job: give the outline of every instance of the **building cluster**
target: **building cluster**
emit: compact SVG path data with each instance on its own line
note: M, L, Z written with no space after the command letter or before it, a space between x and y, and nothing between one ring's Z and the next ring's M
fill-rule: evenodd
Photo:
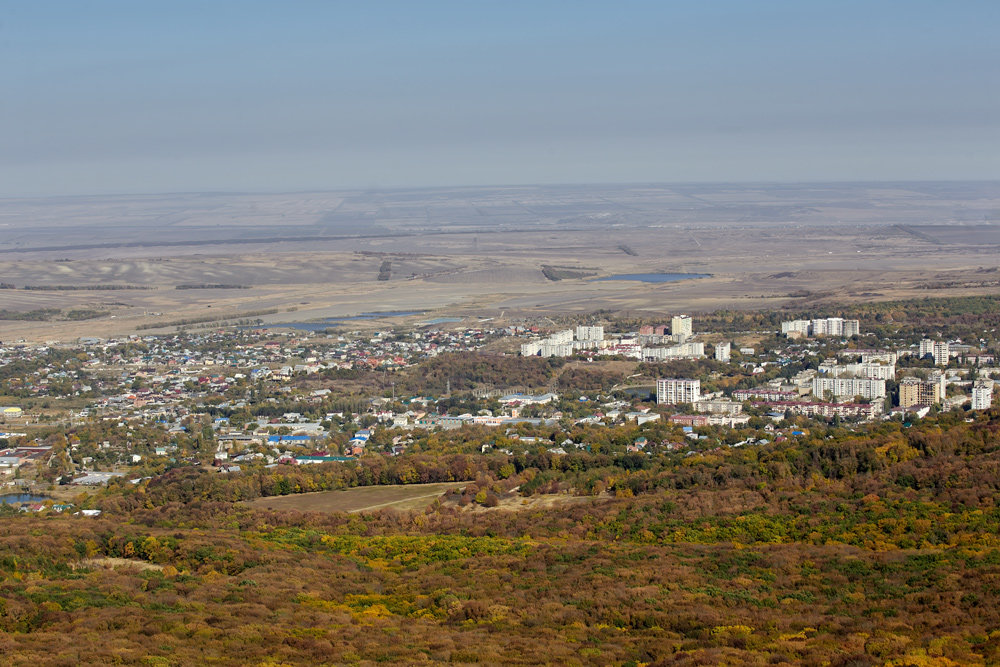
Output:
M783 321L781 325L781 332L791 337L832 336L847 338L860 334L860 327L859 320L844 319L837 317L820 319Z
M564 357L575 355L594 356L619 356L648 361L663 361L679 359L699 359L705 357L705 343L689 340L694 336L692 318L686 315L672 317L669 333L665 325L644 325L636 332L606 336L603 326L577 326L576 330L568 329L555 332L543 339L533 339L520 345L521 356ZM728 359L728 345L724 356Z

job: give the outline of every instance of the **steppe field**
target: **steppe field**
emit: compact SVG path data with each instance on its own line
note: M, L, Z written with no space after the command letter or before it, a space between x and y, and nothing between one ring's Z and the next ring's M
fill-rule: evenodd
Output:
M212 326L239 321L278 324L383 312L414 313L350 323L355 327L427 322L439 317L500 318L607 311L660 313L809 305L821 302L987 293L1000 291L1000 183L990 182L769 185L723 184L508 187L267 194L195 194L0 200L0 340L61 340ZM663 283L598 279L615 274L694 273L710 277Z
M421 510L431 504L449 490L466 486L468 482L370 486L339 490L265 497L255 499L247 504L260 509L309 511L328 512L356 512L383 509L410 510Z

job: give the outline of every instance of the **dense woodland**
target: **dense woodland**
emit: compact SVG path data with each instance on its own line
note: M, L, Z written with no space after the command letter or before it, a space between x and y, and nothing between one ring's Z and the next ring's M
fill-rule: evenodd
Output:
M617 455L582 451L562 456L541 450L516 456L420 453L393 458L367 457L356 463L255 470L225 476L195 467L179 468L138 484L116 483L87 502L105 511L99 519L54 514L5 516L0 525L0 650L10 664L95 662L126 664L327 664L440 660L460 663L956 665L1000 662L1000 410L967 421L963 413L948 413L907 426L897 422L878 423L859 433L831 427L813 430L807 438L761 447L722 448L693 454ZM471 483L421 512L307 513L253 509L241 502L255 497L362 485L449 480Z

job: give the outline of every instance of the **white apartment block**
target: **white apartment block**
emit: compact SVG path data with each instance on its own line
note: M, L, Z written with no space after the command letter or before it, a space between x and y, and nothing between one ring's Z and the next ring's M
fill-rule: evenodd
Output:
M895 366L891 364L869 363L852 363L839 365L828 360L820 366L820 371L827 373L831 377L853 377L884 380L890 380L895 378Z
M693 328L692 317L685 315L679 315L677 316L673 316L671 322L671 334L676 337L680 335L691 336L693 332Z
M564 357L573 355L573 343L558 343L550 341L545 341L540 344L539 354L543 357Z
M657 360L702 358L705 356L704 351L704 343L698 342L688 342L682 344L664 348L643 348L641 355L642 359Z
M972 390L972 409L977 410L983 410L991 407L993 398L993 382L990 380L979 380L974 383Z
M576 331L576 339L580 341L599 341L604 339L604 330L603 326L577 326Z
M721 342L716 344L715 349L715 359L718 361L728 363L731 358L731 346L730 342Z
M700 380L694 379L658 379L656 383L657 404L665 404L696 403L700 398Z
M919 352L919 357L922 358L932 356L934 347L934 341L930 339L922 339L920 343Z
M932 353L935 365L944 366L948 364L950 357L949 343L944 341L937 341L933 343Z
M837 317L821 319L784 321L781 325L781 330L785 335L792 333L805 336L832 336L849 337L860 334L860 327L859 320L847 320Z
M539 354L541 346L541 343L537 341L532 341L530 342L522 343L520 348L522 356L535 356Z
M843 357L849 357L851 356L860 357L861 363L873 363L877 362L891 365L895 365L898 359L898 355L895 351L879 349L845 349L838 352L838 356Z
M549 337L549 341L554 344L568 344L573 342L574 333L572 330L565 330L554 333Z
M570 356L574 353L573 336L573 330L563 330L552 335L547 339L536 341L529 341L521 345L521 352L522 356L562 357Z
M798 334L804 336L808 336L810 333L810 320L793 320L791 321L785 321L781 323L781 333L786 334Z
M884 398L886 394L885 381L865 378L845 378L819 377L813 378L812 387L812 393L822 399L829 393L836 398L861 396L866 399L872 400Z

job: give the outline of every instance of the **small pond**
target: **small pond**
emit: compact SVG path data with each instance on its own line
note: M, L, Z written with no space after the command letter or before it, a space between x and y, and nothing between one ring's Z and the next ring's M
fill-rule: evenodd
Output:
M50 499L48 497L26 493L17 493L15 494L0 495L0 504L7 504L28 503L43 502Z

